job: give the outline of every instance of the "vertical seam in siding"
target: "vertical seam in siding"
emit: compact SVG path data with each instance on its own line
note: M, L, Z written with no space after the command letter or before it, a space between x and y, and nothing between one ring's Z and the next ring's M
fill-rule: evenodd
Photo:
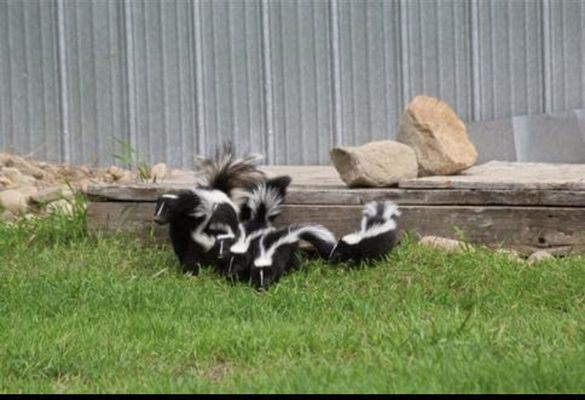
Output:
M471 100L473 105L472 120L477 121L481 120L482 116L481 109L481 69L480 50L481 46L479 36L480 29L478 4L476 0L472 0L470 8L470 19L471 35L470 50L472 59L471 66L471 77L472 81L471 90Z
M342 94L341 83L341 61L340 40L338 6L337 0L332 0L330 3L330 27L331 31L330 36L332 53L331 56L331 66L333 78L332 86L333 90L332 96L333 108L332 106L333 122L333 128L332 143L336 146L341 146L343 136L342 107L341 98Z
M198 1L192 3L193 22L194 26L195 62L195 78L196 98L197 130L197 145L199 154L205 154L206 148L204 103L203 80L202 40L201 35L202 24L200 8L200 4Z
M138 143L136 124L136 105L135 88L136 84L135 80L134 55L133 23L132 19L131 0L126 0L124 4L125 44L126 68L126 86L128 101L128 138L131 148L137 149Z
M550 4L548 0L542 0L541 4L542 10L543 29L542 31L544 47L543 55L542 59L543 63L543 80L544 82L543 93L545 109L545 113L551 113L553 108L552 87L552 46L550 34L551 25L550 16Z
M271 164L274 160L274 122L273 109L272 86L271 44L270 37L270 25L268 5L268 0L262 0L261 5L261 15L262 21L261 25L262 35L262 48L264 92L265 104L264 114L266 134L266 161Z
M403 104L408 104L410 100L410 82L409 59L409 48L408 43L409 39L408 30L408 0L402 0L400 3L400 56L402 60L401 65L401 76L402 80L401 89Z
M60 109L62 129L61 148L61 160L66 163L70 163L70 143L69 120L69 105L67 75L67 56L65 34L64 0L57 0L57 11L58 61L58 72L60 87Z

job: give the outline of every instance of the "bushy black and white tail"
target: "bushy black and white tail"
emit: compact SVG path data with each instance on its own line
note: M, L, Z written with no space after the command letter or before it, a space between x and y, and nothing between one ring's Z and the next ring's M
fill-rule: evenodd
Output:
M335 238L331 232L326 228L320 225L292 225L270 233L260 241L260 249L259 254L254 263L257 266L264 266L271 265L273 257L281 246L293 244L298 244L300 240L304 240L315 246L327 246L328 249L323 250L325 254L334 244Z
M336 243L335 237L330 230L321 225L312 225L300 230L299 237L313 246L321 258L328 259Z
M364 206L360 230L342 237L332 251L330 258L331 261L343 262L349 261L358 262L376 259L388 254L395 245L397 237L396 233L397 225L394 218L400 216L401 213L396 204L388 200L370 202Z
M262 157L258 155L249 155L244 157L238 158L235 153L233 146L231 142L225 142L222 147L218 147L213 158L205 158L201 157L196 160L196 170L203 172L203 186L212 189L218 190L228 195L231 199L237 203L241 200L242 192L250 191L265 179L265 175L257 166Z

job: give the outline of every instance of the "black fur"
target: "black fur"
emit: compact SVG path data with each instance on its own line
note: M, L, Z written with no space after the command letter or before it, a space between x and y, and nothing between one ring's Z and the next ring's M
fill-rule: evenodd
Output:
M321 226L317 225L290 225L290 226L271 231L261 236L256 251L254 261L250 268L250 282L257 290L266 290L272 285L278 282L282 276L290 272L299 268L299 263L297 251L301 240L305 240L313 243L318 242L327 242L331 247L334 240L333 236L328 230Z
M196 275L201 267L210 263L210 261L202 247L191 239L191 232L195 229L203 222L204 218L198 218L192 215L193 211L199 204L199 198L191 191L184 191L171 196L176 196L176 198L163 195L158 199L155 211L155 222L162 225L169 224L169 234L172 246L182 268L183 272L189 272Z
M399 216L400 212L394 203L388 201L383 202L373 202L366 205L363 212L364 213L361 224L361 231L346 236L339 240L332 250L329 260L332 262L337 262L360 263L364 261L371 261L381 258L389 253L396 244L397 239L396 228L396 224L393 218L395 216Z

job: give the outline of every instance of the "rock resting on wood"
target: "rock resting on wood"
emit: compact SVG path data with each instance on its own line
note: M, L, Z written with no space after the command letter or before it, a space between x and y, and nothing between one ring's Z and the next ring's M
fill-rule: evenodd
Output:
M197 275L202 266L209 266L232 282L241 281L248 282L258 290L266 290L283 276L299 268L298 249L301 241L305 241L314 247L319 257L330 262L342 262L350 265L383 257L390 252L396 243L396 223L394 218L401 213L392 201L374 201L365 205L359 230L337 240L330 230L320 224L294 224L279 228L273 226L274 219L280 214L291 178L283 175L269 180L257 167L258 158L253 156L237 158L231 144L227 143L216 153L214 158L200 160L200 168L205 172L206 183L188 190L160 196L156 204L154 219L159 224L168 224L171 244L184 272Z

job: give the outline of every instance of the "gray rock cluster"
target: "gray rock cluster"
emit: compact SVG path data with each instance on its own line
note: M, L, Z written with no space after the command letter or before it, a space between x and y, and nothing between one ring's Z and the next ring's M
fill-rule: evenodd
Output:
M416 96L407 107L401 118L399 131L395 141L387 140L371 142L359 147L342 147L332 149L330 153L333 164L346 184L351 187L363 186L368 187L384 187L397 185L400 181L421 176L455 174L474 165L478 157L477 151L468 136L465 124L445 102L426 96Z

